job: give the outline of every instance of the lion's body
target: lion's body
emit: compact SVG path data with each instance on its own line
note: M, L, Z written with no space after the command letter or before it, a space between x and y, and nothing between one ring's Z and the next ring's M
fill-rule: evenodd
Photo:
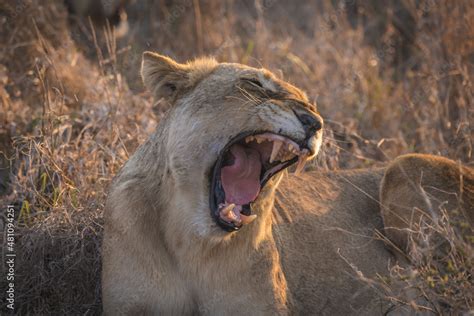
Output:
M386 235L402 250L409 251L410 246L409 239L409 231L418 231L423 222L441 219L444 215L441 210L447 211L452 223L457 222L462 225L473 227L474 223L474 170L446 158L428 155L412 154L397 158L388 167L381 185L381 191L380 200L383 206L381 210L384 221ZM412 234L412 238L416 238L416 234Z
M170 233L169 243L164 246L162 238L167 234L150 228L155 222L153 216L132 212L140 210L140 205L128 194L120 194L122 203L130 204L125 208L131 211L124 214L121 221L132 224L127 232L122 231L119 240L132 239L130 244L110 241L115 231L109 228L104 243L112 242L114 257L107 257L104 263L105 273L114 274L112 297L123 304L115 307L131 313L138 310L180 314L195 312L206 314L219 314L232 313L253 314L283 312L288 308L291 313L344 314L374 314L387 309L387 304L380 301L379 295L358 278L354 269L359 269L369 277L387 273L387 265L392 256L382 242L374 239L376 230L382 231L383 226L378 203L379 186L383 170L371 170L331 173L314 171L297 177L293 175L285 175L276 193L275 205L268 205L266 223L259 222L259 227L245 227L253 232L240 232L232 241L218 245L212 245L193 240L182 240L179 233ZM114 304L108 304L108 295L103 295L107 311L115 311ZM130 187L140 187L140 183L130 182Z
M376 231L383 231L383 226L378 203L378 191L383 169L359 170L344 172L328 172L312 171L297 177L290 175L283 180L276 196L274 213L275 217L273 233L280 255L282 268L288 284L288 289L294 304L292 311L302 315L312 314L323 315L370 315L383 313L387 308L387 304L382 302L381 296L357 276L358 270L368 277L374 278L377 273L383 275L387 273L387 264L393 257L382 242L376 238Z
M277 107L256 105L246 108L238 98L224 98L232 92L233 79L241 72L249 72L244 66L224 64L220 66L208 60L189 76L189 65L179 65L166 58L147 55L143 71L145 83L158 96L165 95L179 103L160 124L157 131L135 153L117 176L111 188L106 207L102 281L104 310L106 314L163 314L260 315L288 314L363 315L384 314L390 305L361 278L387 275L390 265L395 259L388 247L377 237L384 229L379 198L381 184L385 169L376 169L330 172L314 171L297 176L284 173L274 176L262 190L252 207L252 212L259 215L255 221L232 233L222 231L209 216L209 173L218 153L234 134L242 130L259 128L266 123L269 130L286 128L297 137L299 124L282 103ZM265 73L258 78L266 89L293 90ZM391 199L390 183L384 182L382 198ZM192 86L199 86L195 94L189 92L192 87L189 78L193 78ZM294 95L305 101L305 96L295 90ZM176 95L180 90L187 91L182 99ZM200 76L210 77L199 84ZM439 165L432 163L432 168L440 169ZM427 183L437 187L443 183Z

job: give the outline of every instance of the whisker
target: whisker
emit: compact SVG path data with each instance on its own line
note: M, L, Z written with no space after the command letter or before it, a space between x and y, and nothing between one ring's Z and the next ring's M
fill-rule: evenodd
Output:
M364 160L368 160L372 162L377 162L377 160L370 158L359 155L352 152L346 149L341 147L334 143L332 143L332 145L341 150L359 159Z
M348 143L346 144L352 143L351 141L341 140L336 139L328 136L323 136L323 139L326 140L326 139L330 141L332 141L338 143Z
M239 101L243 102L244 105L251 104L256 104L255 101L251 100L250 101L247 97L246 99L240 98L236 96L228 96L225 98L231 99L235 99Z
M242 94L250 100L254 101L255 103L256 104L260 102L261 100L255 96L250 93L246 90L240 87L237 88L242 92Z

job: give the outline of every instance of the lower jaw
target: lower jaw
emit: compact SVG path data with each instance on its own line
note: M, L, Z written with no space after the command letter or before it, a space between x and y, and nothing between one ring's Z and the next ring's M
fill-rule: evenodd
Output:
M257 215L257 218L253 221L251 225L244 225L236 229L230 229L222 227L219 227L220 230L227 235L232 232L236 232L241 230L245 226L253 227L258 229L259 231L259 227L262 223L266 223L268 215L271 214L274 203L276 189L286 171L285 170L277 174L267 181L266 185L262 188L256 200L250 204L251 208L251 213ZM213 218L213 220L217 221L217 218Z

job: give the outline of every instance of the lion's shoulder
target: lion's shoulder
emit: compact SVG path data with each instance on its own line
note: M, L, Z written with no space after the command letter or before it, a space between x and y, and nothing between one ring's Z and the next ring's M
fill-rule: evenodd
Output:
M398 157L388 165L381 183L380 192L381 211L387 236L400 247L406 249L410 233L420 229L423 223L432 223L442 217L460 217L459 220L473 224L474 220L474 169L443 157L423 154L409 154Z

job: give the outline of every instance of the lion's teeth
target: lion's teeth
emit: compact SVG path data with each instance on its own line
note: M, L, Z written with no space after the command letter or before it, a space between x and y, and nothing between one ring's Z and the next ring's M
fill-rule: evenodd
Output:
M220 212L220 214L226 217L231 214L228 214L234 209L235 205L236 204L232 203L230 204L225 206Z
M271 163L274 162L278 155L280 151L280 149L283 143L279 141L274 141L273 144L272 150L269 162Z
M257 217L257 216L258 215L254 214L248 216L243 214L239 215L241 216L241 220L242 224L249 224L254 221Z
M232 221L237 223L238 221L239 223L239 218L237 214L236 215L236 211L232 209L229 213L228 216Z
M299 175L304 168L305 165L307 160L307 154L308 153L304 152L298 157L298 160L295 172L296 175Z
M254 138L253 136L248 136L248 138L247 136L245 140L246 142L247 143L251 142Z
M281 161L281 151L280 151L275 158L274 161Z

